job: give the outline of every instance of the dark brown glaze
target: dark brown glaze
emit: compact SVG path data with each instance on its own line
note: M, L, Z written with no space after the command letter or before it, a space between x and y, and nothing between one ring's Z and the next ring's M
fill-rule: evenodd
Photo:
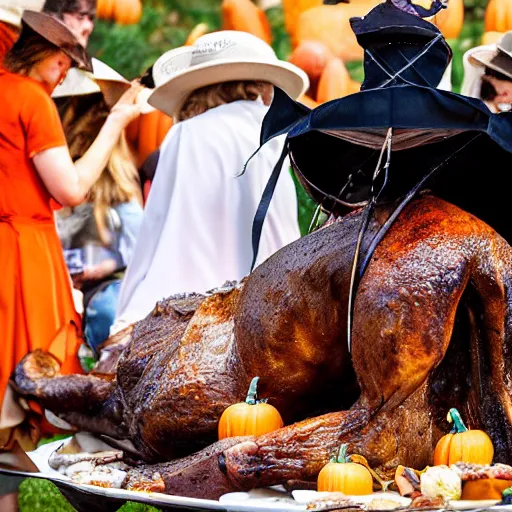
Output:
M428 196L417 200L407 208L379 246L358 290L354 314L352 361L361 392L360 398L349 411L334 413L296 424L230 449L224 454L230 478L239 486L249 488L272 484L290 479L313 478L341 442L347 442L350 449L367 457L371 464L388 476L397 464L420 468L432 462L433 449L438 438L449 429L443 420L449 407L459 406L471 428L486 428L496 447L495 461L512 461L510 389L510 278L512 274L512 248L486 224L446 202ZM305 239L297 242L294 248L298 254L309 241ZM330 275L347 272L346 268L334 268ZM304 277L307 271L298 268L296 272ZM333 266L342 260L332 257ZM340 230L341 225L335 225L329 229Z
M16 380L21 393L37 397L43 405L79 426L88 430L97 418L108 418L136 447L146 460L168 460L197 450L215 439L217 421L225 407L242 399L252 376L260 376L260 393L280 409L288 427L217 451L218 445L180 461L157 466L159 473L168 468L165 492L214 498L220 490L246 489L296 480L314 481L318 472L343 441L367 458L382 476L390 476L398 463L420 469L431 462L435 442L449 429L445 419L449 407L458 407L471 428L484 428L494 441L497 462L512 462L510 369L512 248L486 224L451 204L426 194L407 206L378 247L359 286L355 302L351 355L347 346L347 302L351 266L362 214L357 212L283 248L254 271L240 287L201 298L184 314L173 305L156 307L155 312L135 327L130 344L118 362L117 377L108 390L90 377L41 377L35 370ZM387 207L379 208L363 242L363 252L387 216ZM96 419L84 413L84 390L95 398ZM196 478L193 492L189 476L211 472L211 480ZM182 464L191 470L185 473L175 469ZM56 392L54 382L68 382ZM73 405L68 397L78 397Z

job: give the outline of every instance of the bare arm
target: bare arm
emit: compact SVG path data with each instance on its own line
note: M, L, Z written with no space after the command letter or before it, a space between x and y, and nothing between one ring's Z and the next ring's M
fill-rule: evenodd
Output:
M89 190L104 170L106 166L112 150L117 142L122 131L128 123L139 115L140 111L138 106L134 104L134 100L141 89L141 85L135 84L124 94L112 109L93 144L80 159L73 163L67 146L62 146L48 149L36 154L33 158L34 165L50 194L63 206L74 206L81 203Z

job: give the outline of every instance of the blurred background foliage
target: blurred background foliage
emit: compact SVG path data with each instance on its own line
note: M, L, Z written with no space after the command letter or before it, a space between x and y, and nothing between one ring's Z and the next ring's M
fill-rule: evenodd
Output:
M137 25L119 25L114 22L98 20L90 42L90 53L113 67L129 79L139 76L165 51L183 45L190 31L199 23L207 23L210 31L221 29L221 0L144 0L142 19ZM464 27L459 38L455 40L448 40L454 52L453 69L453 80L454 90L458 91L462 78L462 54L471 47L479 44L484 30L484 13L488 0L465 0L465 20ZM273 39L272 45L280 59L287 59L291 52L290 39L284 27L284 16L282 7L276 6L266 11L272 30ZM357 62L350 62L347 66L353 78L360 81L362 77L362 65Z

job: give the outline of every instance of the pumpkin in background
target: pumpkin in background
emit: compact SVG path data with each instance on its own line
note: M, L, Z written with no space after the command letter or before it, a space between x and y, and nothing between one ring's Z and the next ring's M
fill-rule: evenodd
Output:
M450 433L442 437L437 444L434 453L434 465L445 465L449 466L458 462L462 462L478 464L490 464L493 458L494 452L492 441L486 433L480 430L468 430L464 424L457 409L451 408L448 414L447 420L454 423L454 428Z
M222 29L227 30L236 30L248 32L262 39L270 45L272 38L270 25L264 12L249 0L223 0L221 7L222 19Z
M149 113L143 114L129 124L126 130L127 139L132 144L137 156L137 164L139 168L147 157L155 150L160 147L162 142L172 125L172 118L157 110Z
M350 18L367 14L372 8L379 4L381 0L366 0L358 3L331 5L319 5L301 13L297 21L295 33L291 34L293 47L297 46L303 41L317 41L322 43L336 56L346 62L363 60L363 50L359 45L349 23Z
M305 71L310 80L319 79L329 60L333 58L333 54L326 45L318 41L311 41L305 40L300 43L292 52L288 60L293 64Z
M125 25L132 24L136 24L140 21L142 14L142 4L140 0L97 0L96 14L99 19L110 20L114 20L116 23Z
M282 428L284 424L280 414L275 407L257 398L257 386L259 377L254 377L251 382L245 402L241 402L230 406L224 411L220 418L218 425L218 436L219 440L230 437L253 435L261 435Z
M464 0L449 0L447 9L442 9L439 13L432 17L427 19L438 27L446 39L455 39L459 37L464 23ZM427 0L424 2L416 1L418 4L428 8L431 4L431 0Z
M323 0L282 0L283 12L284 10L285 26L286 30L292 38L295 32L298 19L301 13L313 7L321 6L323 4Z
M373 493L373 479L371 474L365 466L354 462L350 462L350 457L347 456L347 445L343 444L340 448L337 456L333 457L329 463L321 469L317 481L317 492L341 492L347 495L367 495Z
M204 35L208 32L208 25L205 23L198 23L192 30L189 34L185 43L184 46L189 46L193 45L198 38Z
M105 20L109 20L113 19L114 14L115 0L97 0L96 13L97 18Z
M123 25L137 24L140 20L142 15L142 4L140 0L115 0L114 13L114 19L116 23Z
M490 0L486 8L485 15L485 31L488 32L490 31L505 32L512 29L512 2L509 0Z
M311 109L313 109L320 105L319 104L319 103L309 96L305 94L296 99L298 100L296 101L306 106Z
M319 104L346 96L359 89L359 83L351 79L350 75L341 59L337 58L332 58L327 64L320 78L317 91L316 100Z
M498 40L502 38L505 32L490 31L489 32L485 32L482 37L481 44L484 45L488 45L495 44Z

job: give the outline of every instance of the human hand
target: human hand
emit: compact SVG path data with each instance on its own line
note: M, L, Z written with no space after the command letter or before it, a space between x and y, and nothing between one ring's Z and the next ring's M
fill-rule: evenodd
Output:
M133 81L130 88L122 95L113 107L112 107L108 117L112 120L119 124L121 129L125 128L130 122L140 115L140 106L135 103L137 97L143 88L143 86L137 81Z

